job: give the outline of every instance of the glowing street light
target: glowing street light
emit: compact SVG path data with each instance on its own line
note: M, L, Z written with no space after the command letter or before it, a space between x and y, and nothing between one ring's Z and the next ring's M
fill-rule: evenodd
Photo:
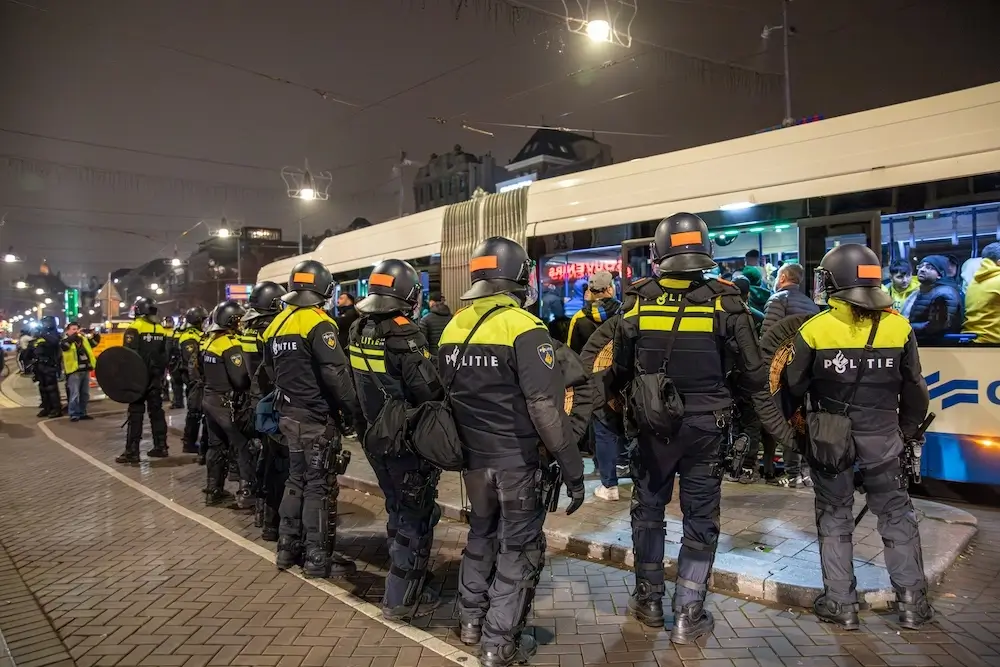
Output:
M126 303L124 301L120 301L119 303L119 307L122 308L126 307Z
M24 281L17 281L15 285L16 289L26 289L28 284Z
M52 299L47 297L47 298L44 299L44 303L48 305L52 303Z
M176 267L182 266L181 265L181 261L178 257L174 257L171 261L171 266Z
M24 311L24 315L30 315L32 311L29 309Z
M92 309L91 308L88 312L88 314L92 316L93 315L95 314L95 311Z
M3 261L7 263L14 263L19 261L15 255L11 253L6 253L3 258Z
M586 25L586 34L593 42L609 42L611 35L611 27L609 23L602 19L588 21Z
M150 290L154 291L158 291L159 289L159 287L157 283L152 283L150 286Z
M223 238L228 238L231 234L230 229L222 227L216 232L216 236Z
M157 288L154 292L158 295L162 295L164 291L162 288Z
M42 288L37 288L35 291L36 295L43 295L45 292L46 291Z

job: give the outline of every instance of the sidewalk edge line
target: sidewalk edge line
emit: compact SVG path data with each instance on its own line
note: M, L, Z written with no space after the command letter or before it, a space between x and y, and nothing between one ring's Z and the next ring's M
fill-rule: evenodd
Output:
M37 424L47 438L113 478L184 517L197 523L246 550L271 563L275 562L275 554L212 520L184 507L125 475L54 434L45 420ZM360 613L395 631L448 660L464 667L480 667L476 657L457 648L421 629L408 625L385 620L376 605L357 599L347 591L324 580L311 579L291 570L286 570L288 574L296 577L340 601Z

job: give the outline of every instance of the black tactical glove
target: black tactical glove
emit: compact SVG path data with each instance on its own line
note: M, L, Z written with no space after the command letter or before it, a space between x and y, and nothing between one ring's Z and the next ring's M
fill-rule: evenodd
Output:
M565 514L571 515L581 507L584 501L585 495L585 490L583 476L575 480L570 480L566 481L567 495L572 500Z

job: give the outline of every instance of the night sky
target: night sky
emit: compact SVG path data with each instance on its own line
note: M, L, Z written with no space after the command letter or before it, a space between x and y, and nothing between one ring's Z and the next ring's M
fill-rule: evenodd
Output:
M396 215L397 197L393 168L403 150L416 162L459 145L473 153L491 152L505 165L530 135L530 129L497 125L559 125L598 133L619 161L740 136L780 122L783 115L781 34L762 41L761 28L782 22L780 0L639 0L631 49L593 43L565 30L565 22L490 0L211 0L0 0L0 214L0 245L24 257L33 272L44 257L69 282L179 251L184 256L208 236L205 224L180 237L200 220L282 228L294 241L297 217L304 214L306 234L344 228L356 215L378 222ZM796 0L791 3L793 116L838 115L992 82L1000 72L1000 1L987 0ZM308 161L315 170L333 170L329 202L288 200L279 170ZM564 15L563 0L513 2ZM462 123L496 133L493 137L462 129ZM19 269L4 268L6 284Z

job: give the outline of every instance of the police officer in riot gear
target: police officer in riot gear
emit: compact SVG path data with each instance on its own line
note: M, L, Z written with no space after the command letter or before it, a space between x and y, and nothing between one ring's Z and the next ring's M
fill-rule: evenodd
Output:
M679 553L673 605L676 620L669 639L684 645L713 630L715 621L704 605L719 533L721 475L720 452L732 415L734 392L748 396L766 389L766 376L752 321L735 285L706 277L702 273L714 267L708 229L701 217L681 212L662 220L655 231L655 258L660 278L639 280L627 288L613 345L612 389L627 392L627 419L639 442L633 457L634 488L631 515L637 585L628 605L630 613L647 626L663 627L665 508L673 493L675 477L679 474L684 535ZM727 386L728 371L738 369L736 388Z
M43 316L40 321L41 328L37 336L32 342L32 352L34 377L38 384L41 401L38 417L60 417L62 413L61 397L59 387L59 375L62 363L61 340L58 319L53 316Z
M208 419L208 435L206 505L217 505L233 497L224 489L229 456L233 451L240 458L239 466L250 477L254 466L248 455L246 437L234 426L232 413L234 394L250 390L250 379L239 341L235 333L244 310L236 301L226 301L218 305L213 313L213 322L208 332L208 341L204 344L201 362L204 380L203 410ZM249 481L241 479L237 499L241 509L249 507L250 500Z
M434 527L440 518L440 510L435 501L440 471L404 446L393 448L391 443L374 443L376 419L392 419L400 414L382 410L388 400L399 401L410 407L443 398L443 391L423 335L410 317L418 303L422 288L418 272L406 261L391 259L377 264L369 279L369 295L355 306L361 317L351 326L349 357L355 376L361 407L370 429L363 442L366 455L374 470L386 501L391 562L382 603L384 618L400 621L428 612L439 603L439 593L426 585L429 579L428 567ZM396 433L401 423L389 427Z
M179 340L182 330L179 326L175 327L172 318L168 317L164 322L164 326L169 332L167 339L168 367L171 402L171 409L183 409L185 405L185 399L186 395L184 379L184 368L179 344Z
M205 309L199 306L191 308L185 313L184 326L177 335L175 344L179 358L177 366L186 390L186 401L187 407L183 435L183 452L198 454L203 457L206 453L199 446L199 442L205 443L207 450L207 429L202 429L203 413L204 380L199 362L199 346L205 335L201 328L208 315ZM201 440L198 439L201 431Z
M287 569L304 558L303 573L308 577L340 576L355 571L354 563L334 552L336 528L336 501L340 490L335 474L344 472L347 460L341 450L341 439L337 418L341 410L360 417L360 411L347 359L338 340L336 324L321 308L334 291L334 281L329 271L318 261L306 260L294 265L290 275L287 294L280 298L289 306L275 317L263 334L265 360L280 396L279 427L289 453L289 473L279 511L280 517L277 562L278 569Z
M809 393L809 458L812 464L824 591L813 605L818 618L852 630L859 627L857 594L853 568L853 535L854 467L860 468L869 507L878 518L878 529L884 543L884 560L896 595L900 626L915 630L931 619L934 613L928 601L917 518L906 489L908 481L899 461L906 445L920 440L920 425L928 410L928 391L921 373L917 344L908 320L890 309L891 297L881 289L882 264L874 251L860 244L843 244L826 253L817 272L817 291L825 293L829 308L803 324L794 342L794 356L786 369L788 389L798 399ZM831 436L830 424L847 417L844 443ZM828 466L842 445L845 458L839 466ZM817 460L826 461L827 471L818 470Z
M466 468L463 474L471 505L470 530L460 569L460 632L464 644L481 643L481 663L491 667L527 661L537 650L535 639L522 633L543 565L546 545L542 527L547 509L542 499L542 447L559 462L572 502L568 511L575 511L584 500L583 464L564 410L564 380L556 365L554 346L544 325L524 309L538 297L530 283L534 267L523 247L508 238L492 237L480 244L470 259L472 286L461 298L473 303L456 314L441 335L438 360L444 386L449 388L452 411L465 450Z
M285 287L270 281L264 281L254 286L248 301L249 307L242 320L244 331L240 338L251 379L249 397L251 414L253 414L260 399L274 389L273 384L263 365L263 333L281 310L282 306L281 297L286 294ZM265 434L256 434L261 443L255 479L257 501L255 524L262 529L262 538L268 541L278 540L279 509L288 473L288 449L279 439Z
M116 462L126 464L137 464L139 460L139 445L141 440L144 412L148 412L154 447L146 454L152 457L168 457L166 420L163 408L163 379L167 362L166 337L168 333L160 324L155 301L146 297L137 297L132 309L133 321L123 335L123 346L136 351L146 364L148 375L148 387L144 398L129 404L125 449L124 453L116 458Z

